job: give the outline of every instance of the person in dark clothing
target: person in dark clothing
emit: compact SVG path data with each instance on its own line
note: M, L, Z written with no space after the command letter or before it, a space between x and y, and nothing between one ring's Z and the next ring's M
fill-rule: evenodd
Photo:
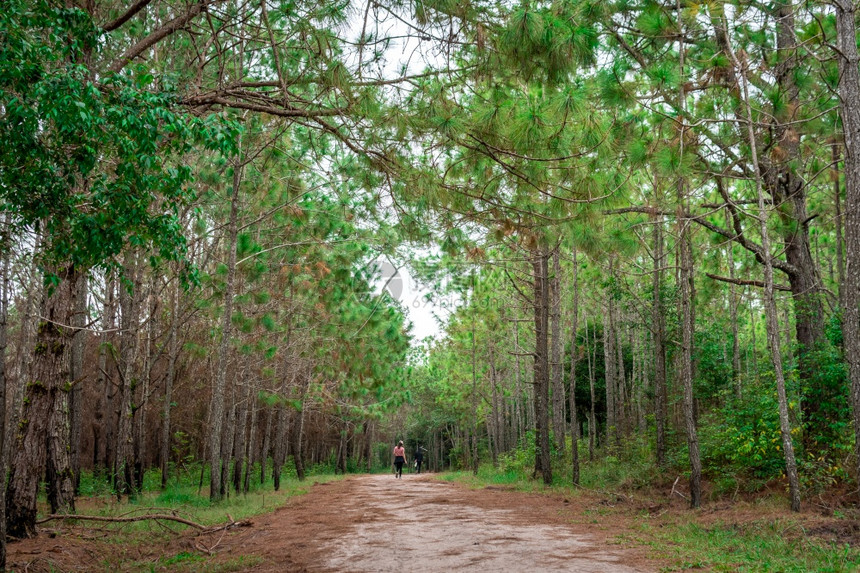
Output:
M419 445L416 450L414 456L416 472L420 474L421 472L421 468L423 460L423 448Z

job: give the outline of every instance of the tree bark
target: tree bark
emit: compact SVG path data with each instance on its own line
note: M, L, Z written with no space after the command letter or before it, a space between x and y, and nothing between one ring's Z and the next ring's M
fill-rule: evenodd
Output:
M134 382L138 349L138 335L140 307L140 293L139 266L136 255L130 255L126 271L129 274L132 292L124 285L120 286L121 333L120 338L120 387L116 394L119 400L119 414L116 437L116 465L115 470L117 495L120 497L124 494L132 495L140 484L135 482L134 461L133 425L134 419Z
M168 362L165 383L164 403L162 409L162 427L160 445L161 479L161 488L166 489L169 473L171 430L171 417L173 388L176 375L176 363L178 356L178 337L180 284L180 280L177 275L173 280L170 305L170 321L168 347Z
M224 395L226 388L226 371L232 333L232 316L236 267L236 247L238 232L238 214L242 173L243 165L235 164L233 168L232 193L225 249L227 256L227 274L223 300L223 314L221 318L221 336L219 346L217 368L211 394L209 410L210 426L209 458L210 464L210 500L218 502L222 499L222 443L224 427Z
M558 457L563 457L565 450L566 421L565 414L565 396L563 380L561 325L561 270L559 248L555 248L552 255L553 269L550 283L551 303L550 315L551 327L551 359L553 432Z
M652 278L653 301L652 306L652 326L654 345L654 383L655 405L656 439L656 462L659 468L666 467L667 389L666 385L667 379L665 333L665 318L662 301L663 280L665 260L662 222L655 213L652 233L653 237L654 267Z
M82 390L83 386L83 367L86 342L86 332L82 330L77 330L72 340L70 373L71 389L69 396L70 426L70 460L75 494L79 493L81 461L81 445L83 418ZM87 324L87 304L88 278L86 273L80 273L78 278L75 320L72 325L77 329L81 329Z
M616 363L617 355L614 346L616 340L614 332L614 316L612 294L610 292L607 298L607 307L603 317L603 339L606 404L606 433L605 444L611 444L613 436L618 437L616 412L617 414L616 401Z
M764 295L767 338L771 353L777 387L780 427L789 485L792 511L799 512L801 502L798 476L792 439L782 360L778 312L775 297L773 266L768 224L768 214L762 187L762 179L754 130L752 110L748 91L746 66L738 61L733 50L729 52L735 66L741 71L743 101L747 117L748 138L752 160L755 169L758 206L758 218L764 262Z
M544 483L548 485L552 483L552 473L550 455L548 400L549 381L548 338L549 306L548 253L541 247L533 256L534 299L533 303L535 331L534 377L535 427L536 471L542 474Z
M845 304L843 288L845 277L845 261L843 231L843 217L841 203L841 191L839 165L840 155L839 144L835 141L832 145L833 185L835 216L834 224L835 228L836 242L837 290L840 309L845 309ZM843 129L845 129L845 123L843 117ZM844 78L840 71L840 78Z
M37 328L31 379L26 386L26 394L6 497L7 535L20 538L35 536L38 487L46 467L50 448L52 455L60 454L68 445L68 434L62 435L63 426L55 416L58 409L67 406L71 341L74 333L71 327L75 306L77 271L72 265L58 270L59 283L44 293L39 323ZM54 466L55 480L67 481L68 486L57 489L53 500L59 509L74 510L74 499L63 497L72 492L70 468L59 463ZM67 442L58 447L64 437Z
M681 349L679 355L679 380L684 396L683 400L684 418L691 470L690 487L690 505L694 508L701 506L701 478L702 470L696 424L695 408L693 392L693 338L695 330L694 313L694 277L692 243L690 233L690 219L684 214L689 213L687 181L683 176L679 176L677 183L678 225L679 290L680 294L679 322L681 326ZM686 91L682 82L679 89L680 129L680 154L683 158L686 132ZM685 48L683 39L679 39L679 65L681 78L685 77ZM680 15L680 0L676 4Z
M839 89L841 117L844 129L845 218L846 265L844 279L843 333L845 358L848 362L854 423L855 447L855 479L860 480L860 73L857 68L860 61L856 44L856 5L850 0L834 0L836 11L837 45L837 58L840 74Z
M578 450L579 432L579 426L576 403L576 368L579 356L579 350L577 346L579 299L577 252L575 248L572 253L573 257L573 303L571 331L571 362L569 380L569 389L568 393L571 424L572 452L572 483L579 486L580 470Z
M588 321L586 316L585 325L585 338L588 367L590 398L589 437L589 461L594 462L597 432L596 413L595 401L596 403L596 384L595 375L597 346L596 339L596 324L593 337L594 349L589 348L588 329Z
M0 260L2 267L2 275L0 275L0 476L4 476L4 487L7 474L7 444L6 435L7 411L6 403L7 391L7 380L6 357L8 337L8 311L10 296L10 266L11 250L8 244L8 228L2 228L0 232L3 237ZM0 571L6 572L6 507L4 502L0 507ZM8 224L8 214L4 219L4 227Z

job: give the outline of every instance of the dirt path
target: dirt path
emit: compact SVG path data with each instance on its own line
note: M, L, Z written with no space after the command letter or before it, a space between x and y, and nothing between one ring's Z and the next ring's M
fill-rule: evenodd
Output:
M275 512L256 519L254 526L217 540L216 550L222 557L255 555L264 558L262 563L249 570L257 572L306 571L381 572L410 570L423 571L475 570L512 573L522 570L631 573L655 570L637 553L607 542L604 532L579 522L561 499L538 495L518 493L497 489L472 490L425 476L405 475L401 481L390 475L352 477L339 482L315 485L310 492Z

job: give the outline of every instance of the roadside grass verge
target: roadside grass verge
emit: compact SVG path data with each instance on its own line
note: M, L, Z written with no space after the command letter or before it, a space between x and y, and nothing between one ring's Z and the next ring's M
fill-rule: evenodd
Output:
M610 458L605 461L582 464L581 487L570 486L570 470L556 472L553 486L545 486L540 479L532 479L530 474L517 467L481 465L476 476L470 471L455 471L439 474L440 479L459 483L471 488L501 487L515 491L538 493L570 499L571 522L587 528L593 526L618 532L613 538L622 546L645 548L649 556L665 566L660 571L703 570L721 572L800 572L844 573L860 571L860 536L856 534L840 537L839 532L854 532L856 521L837 515L833 517L823 517L816 512L794 514L789 511L787 499L768 491L750 501L707 500L702 510L688 510L679 495L670 500L665 478L653 481L662 484L659 489L647 486L648 479L654 477L647 465Z
M658 528L651 526L643 527L641 542L651 547L654 556L672 561L672 566L664 567L663 571L707 570L719 572L770 572L803 573L813 571L825 573L846 573L860 571L860 549L844 544L829 542L805 535L800 519L776 518L743 523L721 522L706 525L693 521L685 523L677 521Z

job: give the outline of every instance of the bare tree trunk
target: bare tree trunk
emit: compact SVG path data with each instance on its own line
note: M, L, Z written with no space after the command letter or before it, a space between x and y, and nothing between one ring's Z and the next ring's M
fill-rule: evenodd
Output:
M234 490L237 494L241 492L242 488L242 476L244 467L247 462L247 453L246 449L247 439L248 407L251 398L250 391L251 383L247 371L247 363L243 369L241 393L237 407L236 422L234 430L235 437L233 441L233 482Z
M253 467L256 462L257 447L259 418L256 396L255 392L252 388L249 398L250 418L247 445L245 452L246 466L243 483L243 492L248 494L250 487L250 478Z
M271 448L271 439L273 420L276 414L272 408L264 407L262 411L266 413L266 424L264 433L264 437L260 453L261 466L260 469L260 485L264 484L266 480L266 475L268 459Z
M503 433L499 417L500 401L497 389L497 378L494 349L490 347L490 379L492 395L492 408L491 423L488 423L488 430L492 428L490 448L492 458L493 468L498 467L498 456Z
M293 379L293 371L296 367L292 359L292 314L288 318L287 331L283 349L284 355L282 366L281 383L279 393L279 400L276 407L277 419L273 457L273 477L275 490L279 490L281 469L286 458L286 454L289 442L289 413L285 401ZM291 304L293 295L291 290L290 298Z
M803 380L812 382L816 366L812 353L825 343L823 315L824 311L817 268L811 252L806 195L808 186L796 173L794 165L803 161L800 146L801 139L796 130L796 110L802 108L796 78L799 59L792 0L779 0L771 5L775 21L778 58L773 69L785 104L780 113L775 114L772 130L785 159L775 164L768 161L766 166L760 166L761 179L776 204L780 205L777 215L783 217L782 234L786 259L796 270L789 278L794 304L799 373ZM818 393L802 401L805 419L811 426L810 431L804 433L804 441L808 452L813 454L829 446L817 443L815 437L826 423L826 415L822 409L827 397L820 388L814 388Z
M171 418L173 389L176 373L176 363L178 356L178 339L180 284L180 278L175 276L171 292L171 303L168 348L168 363L165 382L164 402L162 412L162 427L160 448L161 474L161 489L166 488L169 475L170 447L171 439Z
M515 363L515 404L516 410L515 414L516 434L516 442L517 444L524 434L524 417L522 405L522 399L523 391L521 381L521 369L520 358L521 352L519 344L518 329L518 323L515 317L514 327Z
M572 483L578 486L580 479L580 470L578 450L579 432L579 426L576 403L576 368L579 356L579 351L577 345L579 302L578 269L577 250L573 249L573 312L571 328L571 362L569 380L569 390L568 394L571 423L572 453Z
M26 296L20 321L20 329L16 353L16 375L15 383L11 390L12 396L12 401L9 414L9 422L6 427L5 444L7 444L5 463L11 463L13 449L17 441L17 434L16 429L19 425L23 408L25 386L31 377L34 358L32 351L35 345L35 326L38 322L37 306L40 302L39 297L43 290L41 286L41 279L37 278L38 273L34 260L29 266L26 286Z
M136 401L135 413L137 418L134 445L134 458L135 483L142 487L147 464L147 410L150 394L151 380L154 358L154 341L156 337L157 315L157 300L153 293L155 286L155 277L153 276L147 288L148 314L146 318L148 325L144 355L144 361L140 394Z
M843 236L843 217L841 203L841 194L839 167L840 153L838 141L833 141L832 146L833 180L834 203L835 209L835 221L837 272L837 289L840 309L845 309L844 291L845 269L844 241ZM840 71L840 79L845 78ZM843 130L845 125L843 118Z
M118 391L119 405L119 416L116 440L116 474L118 496L134 493L139 485L135 482L134 463L133 425L134 409L134 383L136 362L138 353L138 339L140 291L139 266L136 255L130 255L127 267L133 292L129 292L125 286L120 286L121 331L120 370L120 387Z
M625 370L623 351L623 336L618 319L622 309L618 309L619 312L615 315L615 320L612 321L615 340L615 349L617 357L616 364L616 374L617 390L615 402L616 404L616 445L621 445L621 435L625 436L629 435L629 427L628 404L629 398L627 392L627 376Z
M234 379L229 382L229 401L226 405L227 414L222 433L222 440L221 457L222 461L221 470L222 474L221 479L221 497L229 497L229 485L234 449L235 432L237 412L237 401L236 383ZM240 384L244 376L244 369L241 364L241 359L237 359L236 369L240 378Z
M844 354L849 367L854 424L855 444L855 479L860 480L860 173L860 73L857 68L860 61L856 44L856 5L850 0L834 0L836 11L837 45L837 57L840 74L839 90L841 118L843 123L845 153L844 168L846 188L845 219L846 265L844 279L843 333L844 339Z
M748 92L746 63L742 64L738 61L733 50L728 51L735 66L740 72L743 102L746 110L747 128L751 156L754 167L758 206L758 218L764 262L764 295L767 337L771 352L777 386L781 435L786 464L786 471L789 481L791 504L791 509L796 512L800 510L800 490L791 432L782 360L778 310L776 306L773 271L773 256L771 250L768 223L768 214L762 188L762 179L755 136L752 111Z
M548 264L549 255L543 246L535 255L532 261L534 273L534 317L536 341L534 359L534 379L536 430L536 449L535 472L542 473L544 483L548 485L552 483L552 472L550 456L548 401L549 379L548 349L549 295Z
M233 172L231 203L225 248L227 256L227 274L223 300L223 314L221 318L221 335L218 353L218 362L210 400L209 413L210 426L209 430L210 492L210 500L219 501L223 498L222 465L222 442L224 427L224 396L226 389L226 379L228 358L232 333L232 316L236 269L236 248L238 232L238 213L243 165L234 164Z
M656 439L656 462L659 467L665 467L666 461L667 390L666 384L667 380L665 333L665 318L662 301L662 290L665 260L664 259L662 223L658 215L654 215L653 228L653 238L654 268L652 278L653 301L652 306L652 328L654 344L654 383L655 405Z
M471 464L473 475L477 475L479 463L478 458L478 425L477 406L478 402L477 391L476 348L476 333L475 314L477 310L473 305L471 320L471 356L472 378L471 401L472 430L471 433ZM472 278L472 295L475 296L475 276L473 271Z
M105 293L103 327L105 331L102 335L100 343L99 364L100 375L99 386L104 406L97 411L96 418L104 411L104 416L101 422L103 448L102 463L109 481L115 482L116 448L116 432L118 425L118 406L114 403L117 394L111 374L115 368L108 366L108 348L114 349L110 343L114 338L113 331L117 325L116 298L117 283L112 275L105 275ZM111 358L115 365L115 356L111 349Z
M72 340L70 372L71 390L69 394L70 428L70 463L74 490L77 495L79 490L81 461L80 455L83 421L82 417L83 411L82 397L84 352L86 343L86 332L82 330L77 330ZM82 329L87 323L87 302L88 282L87 273L80 273L77 286L75 321L71 324L77 329Z
M593 350L589 347L588 330L588 321L586 316L585 325L585 338L589 379L590 399L589 434L589 461L594 462L595 454L597 428L595 407L596 397L596 391L595 387L596 383L595 377L596 349L596 324L593 339L594 346Z
M6 401L7 393L6 356L8 337L8 309L10 297L10 265L11 251L9 247L7 229L3 228L0 233L5 239L0 247L0 264L2 264L2 275L0 275L0 476L4 477L3 486L0 491L5 491L7 471L7 447L6 432L7 412ZM6 507L4 502L0 507L0 571L6 572ZM8 214L3 221L4 228L8 223Z
M64 327L71 324L76 306L77 271L72 265L58 270L59 284L44 294L40 321L37 330L31 381L26 385L26 396L6 496L7 535L21 538L35 536L38 488L50 455L61 456L68 446L68 435L67 410L70 352L73 330ZM57 510L74 511L74 502L70 467L62 465L62 457L53 461L53 472L51 482L55 488L51 499ZM58 410L62 410L62 422L56 415Z
M550 314L551 326L551 360L553 429L558 457L563 457L565 450L566 421L565 416L565 399L564 386L562 380L563 375L562 354L561 325L561 270L559 249L555 248L552 255L553 263L552 277L550 282L551 304Z
M701 478L702 470L696 424L695 407L693 392L693 338L695 330L694 307L694 277L692 243L690 232L691 220L686 216L688 199L687 181L683 176L679 176L677 181L678 265L678 276L680 297L679 320L681 327L681 347L678 357L678 374L680 385L683 389L683 409L691 469L690 488L690 505L694 508L701 506ZM680 146L680 157L684 155L684 143L686 135L686 96L685 86L682 82L679 87L680 133L678 139ZM679 72L681 78L686 78L685 63L686 49L682 33L679 37ZM680 14L680 0L676 0L677 13Z
M301 481L305 480L304 451L303 443L304 437L304 427L306 415L306 397L309 383L309 379L302 383L301 398L301 409L298 416L297 427L295 434L295 442L293 450L293 456L297 474L297 478Z
M614 317L612 296L610 293L607 299L607 311L603 316L603 341L605 372L606 414L606 445L611 444L613 434L618 437L616 413L616 369L615 362L618 354L615 352Z
M742 388L740 370L739 329L738 318L738 307L739 303L736 290L736 286L733 281L730 285L730 318L732 325L732 377L736 399L742 399ZM730 279L734 280L735 276L735 267L733 249L734 244L728 241L727 248L727 261Z

